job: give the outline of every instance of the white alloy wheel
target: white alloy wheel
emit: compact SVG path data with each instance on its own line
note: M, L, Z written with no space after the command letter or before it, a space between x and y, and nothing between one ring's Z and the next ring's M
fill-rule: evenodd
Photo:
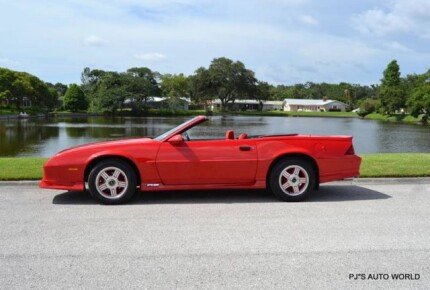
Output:
M124 171L119 168L115 167L106 167L98 173L95 180L96 184L97 191L104 197L108 199L118 199L122 197L126 192L128 188L129 184L128 178Z

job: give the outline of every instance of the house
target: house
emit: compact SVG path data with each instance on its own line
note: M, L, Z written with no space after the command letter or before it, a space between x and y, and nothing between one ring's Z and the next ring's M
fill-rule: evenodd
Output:
M155 109L164 109L169 108L173 105L175 109L182 110L188 110L189 105L190 103L190 99L188 98L182 98L182 97L177 99L176 98L174 102L169 102L169 97L164 97L152 96L147 99L146 104L147 107ZM131 99L126 99L124 103L125 106L132 106L132 105L134 101Z
M169 101L169 97L162 97L152 96L154 97L149 97L146 103L147 106L151 108L162 109L171 108L172 106L177 110L188 110L189 105L190 101L188 98L179 98L171 99L171 101Z
M340 111L344 112L347 106L345 103L335 100L330 100L326 98L316 100L312 99L285 99L283 103L283 110L286 111L294 111L292 112L299 111Z
M265 111L278 110L282 110L283 106L283 101L263 101L257 100L246 99L242 100L235 100L234 102L230 102L226 104L224 109L234 111L238 111L259 110ZM220 99L215 99L211 104L211 110L220 110L222 103Z
M263 106L262 110L264 111L268 111L281 110L283 109L283 101L263 101Z

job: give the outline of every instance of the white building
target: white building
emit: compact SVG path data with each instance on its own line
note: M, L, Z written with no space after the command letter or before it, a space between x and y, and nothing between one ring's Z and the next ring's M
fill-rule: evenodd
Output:
M331 100L324 98L319 100L307 99L285 99L283 103L283 110L286 111L340 111L344 112L346 109L346 104L342 102L335 100Z
M159 109L168 107L168 97L164 97L152 96L147 99L146 104L149 108ZM175 105L176 109L187 110L188 110L189 104L190 104L190 100L191 99L187 98L180 97ZM126 99L124 103L126 105L131 105L134 101L131 99Z
M225 109L236 111L257 110L267 111L278 110L283 110L283 101L263 101L247 99L242 100L235 100L234 102L230 102L225 105L226 107ZM221 99L216 99L212 102L211 109L214 110L214 109L221 110Z

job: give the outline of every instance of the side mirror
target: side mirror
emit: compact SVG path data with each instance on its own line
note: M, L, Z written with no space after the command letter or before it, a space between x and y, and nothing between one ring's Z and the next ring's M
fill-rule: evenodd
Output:
M183 138L181 134L176 134L178 135L175 135L168 140L169 143L173 145L178 145L184 142Z

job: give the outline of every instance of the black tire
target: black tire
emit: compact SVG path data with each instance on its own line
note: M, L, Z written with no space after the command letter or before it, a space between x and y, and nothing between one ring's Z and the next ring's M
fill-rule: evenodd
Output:
M88 177L88 185L91 196L103 204L123 204L130 200L136 191L137 183L137 178L135 170L127 163L118 159L109 159L98 162L92 169ZM115 180L115 173L120 172L117 178ZM110 187L108 187L102 191L103 185ZM102 176L109 176L106 179ZM127 186L118 186L121 184Z
M293 202L301 201L307 198L313 191L315 187L316 177L315 170L310 162L301 158L293 157L291 158L287 158L280 161L273 167L270 173L268 182L271 190L276 197L282 201ZM293 170L299 167L299 173L296 178ZM284 191L281 186L281 183L288 186ZM281 178L281 174L288 168L290 169ZM300 182L305 180L307 173L307 185ZM290 176L287 178L284 176L286 175ZM295 189L297 186L298 190ZM291 184L295 186L290 186ZM291 174L287 173L292 172Z

